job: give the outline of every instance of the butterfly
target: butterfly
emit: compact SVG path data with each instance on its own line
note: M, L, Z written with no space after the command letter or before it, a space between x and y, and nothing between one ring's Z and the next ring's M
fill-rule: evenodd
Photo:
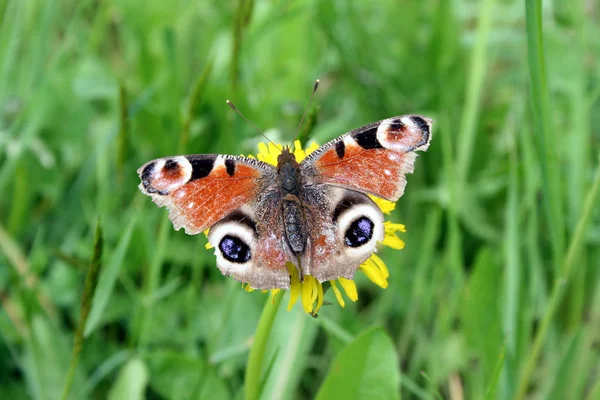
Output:
M222 273L257 289L290 288L291 278L286 264L292 263L301 276L310 275L322 282L343 277L351 280L359 266L376 251L376 244L384 238L383 213L368 195L394 201L401 197L406 185L406 173L412 173L417 151L426 151L430 143L432 119L417 115L404 115L375 122L347 133L321 146L299 163L289 147L283 147L275 166L255 159L238 156L210 154L173 156L150 161L137 170L141 180L139 188L159 206L167 208L175 230L183 228L187 234L194 235L209 229L208 241L214 247L218 267Z

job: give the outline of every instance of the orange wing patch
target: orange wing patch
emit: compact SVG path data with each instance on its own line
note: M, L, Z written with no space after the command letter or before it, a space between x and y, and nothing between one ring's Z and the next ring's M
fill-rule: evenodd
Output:
M183 226L188 234L199 233L209 228L230 212L249 202L255 196L257 188L255 180L259 175L259 171L254 168L238 164L234 177L228 174L225 166L218 166L206 177L192 181L171 193L172 203L169 209L171 218L176 230Z
M317 183L324 183L349 188L359 192L368 193L389 200L395 201L403 194L406 183L406 174L413 172L416 151L426 151L431 139L431 119L417 115L404 115L375 122L352 131L326 144L309 155L301 164L307 177Z
M384 148L365 149L354 143L347 141L343 157L339 158L339 152L332 148L323 153L319 159L314 164L322 182L354 189L362 192L366 192L388 200L396 200L403 194L406 183L405 173L412 173L415 153L403 153Z
M167 207L175 229L184 228L187 234L197 234L209 228L231 212L252 201L263 186L262 182L270 182L269 174L275 174L276 170L267 164L259 161L242 157L207 155L192 155L171 157L152 161L141 167L138 172L143 182L138 186L144 193L150 196L157 205Z

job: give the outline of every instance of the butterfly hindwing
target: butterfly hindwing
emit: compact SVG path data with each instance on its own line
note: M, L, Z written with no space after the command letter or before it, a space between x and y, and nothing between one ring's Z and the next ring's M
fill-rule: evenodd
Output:
M257 289L290 288L290 275L285 263L292 262L293 257L284 237L284 230L281 209L276 195L262 194L258 199L233 212L215 224L210 230L208 237L211 244L215 249L215 254L217 258L217 266L225 276L233 276L237 281L249 283L251 287Z
M148 162L137 171L142 181L139 186L140 190L151 197L158 206L166 206L176 231L183 227L188 234L196 234L207 229L234 210L255 199L258 193L265 191L267 186L272 183L277 170L270 165L257 160L243 157L218 155L185 155L158 159Z
M327 202L315 202L312 196L306 196L305 211L311 223L309 230L309 245L302 261L302 266L305 274L312 275L320 281L334 280L343 277L352 280L358 267L376 250L376 244L384 238L383 214L377 205L366 195L356 191L330 185L319 185L318 190L328 198Z
M406 183L406 173L412 173L417 151L427 151L431 137L431 126L432 120L418 115L405 115L376 122L350 132L322 146L309 155L301 164L303 172L311 181L345 187L389 200L395 201L403 194Z

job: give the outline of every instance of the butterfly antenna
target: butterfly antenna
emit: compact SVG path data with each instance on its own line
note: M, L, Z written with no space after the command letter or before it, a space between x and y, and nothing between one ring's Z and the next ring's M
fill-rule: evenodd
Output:
M230 100L226 100L226 103L237 113L250 125L261 135L269 142L273 144L278 150L280 146L279 146L271 140L254 124L245 117L241 112Z
M316 92L319 85L320 81L318 78L315 82L309 101L306 108L305 109L297 129L296 135L296 139L299 135L301 127L308 111L312 102L315 92Z

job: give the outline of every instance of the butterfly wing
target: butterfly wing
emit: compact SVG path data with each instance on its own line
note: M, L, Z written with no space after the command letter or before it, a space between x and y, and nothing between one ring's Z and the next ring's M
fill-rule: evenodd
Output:
M309 230L309 242L302 259L302 267L305 274L312 275L320 281L332 280L342 277L352 279L359 266L376 251L376 244L384 238L383 214L377 205L366 195L356 191L329 185L319 185L305 191L305 213L310 221ZM323 202L323 197L328 200Z
M288 288L290 279L285 263L291 259L286 247L280 242L283 237L283 223L278 205L278 193L273 185L277 172L273 166L258 160L242 157L219 155L186 155L159 159L149 162L137 170L142 181L139 186L140 190L151 197L158 206L166 206L176 231L183 227L187 234L196 234L209 229L209 242L214 246L217 257L217 265L224 275L230 275L242 282L248 282L253 288Z
M184 228L187 234L197 234L207 229L231 212L252 200L267 184L276 172L275 168L261 161L242 157L219 155L189 155L163 158L148 162L137 171L142 181L139 186L140 190L151 197L158 206L167 208L175 229Z
M395 201L403 194L406 183L406 173L412 173L417 151L426 151L430 142L432 120L418 115L405 115L376 122L352 131L322 146L308 156L301 164L303 174L314 182L335 185L374 195L389 200Z
M277 194L263 196L235 211L214 225L210 230L208 237L211 244L215 249L217 264L223 275L230 276L241 282L246 282L256 289L290 288L290 276L286 263L290 262L294 263L294 258L285 240L282 212Z
M366 194L370 194L393 201L402 196L406 183L406 173L412 173L417 150L427 150L431 137L431 120L417 115L406 115L379 121L350 132L324 145L311 154L300 164L303 173L316 195L306 195L306 213L310 222L310 245L303 260L303 270L321 281L331 280L341 277L352 279L357 269L376 249L376 243L384 239L383 216L380 209Z

